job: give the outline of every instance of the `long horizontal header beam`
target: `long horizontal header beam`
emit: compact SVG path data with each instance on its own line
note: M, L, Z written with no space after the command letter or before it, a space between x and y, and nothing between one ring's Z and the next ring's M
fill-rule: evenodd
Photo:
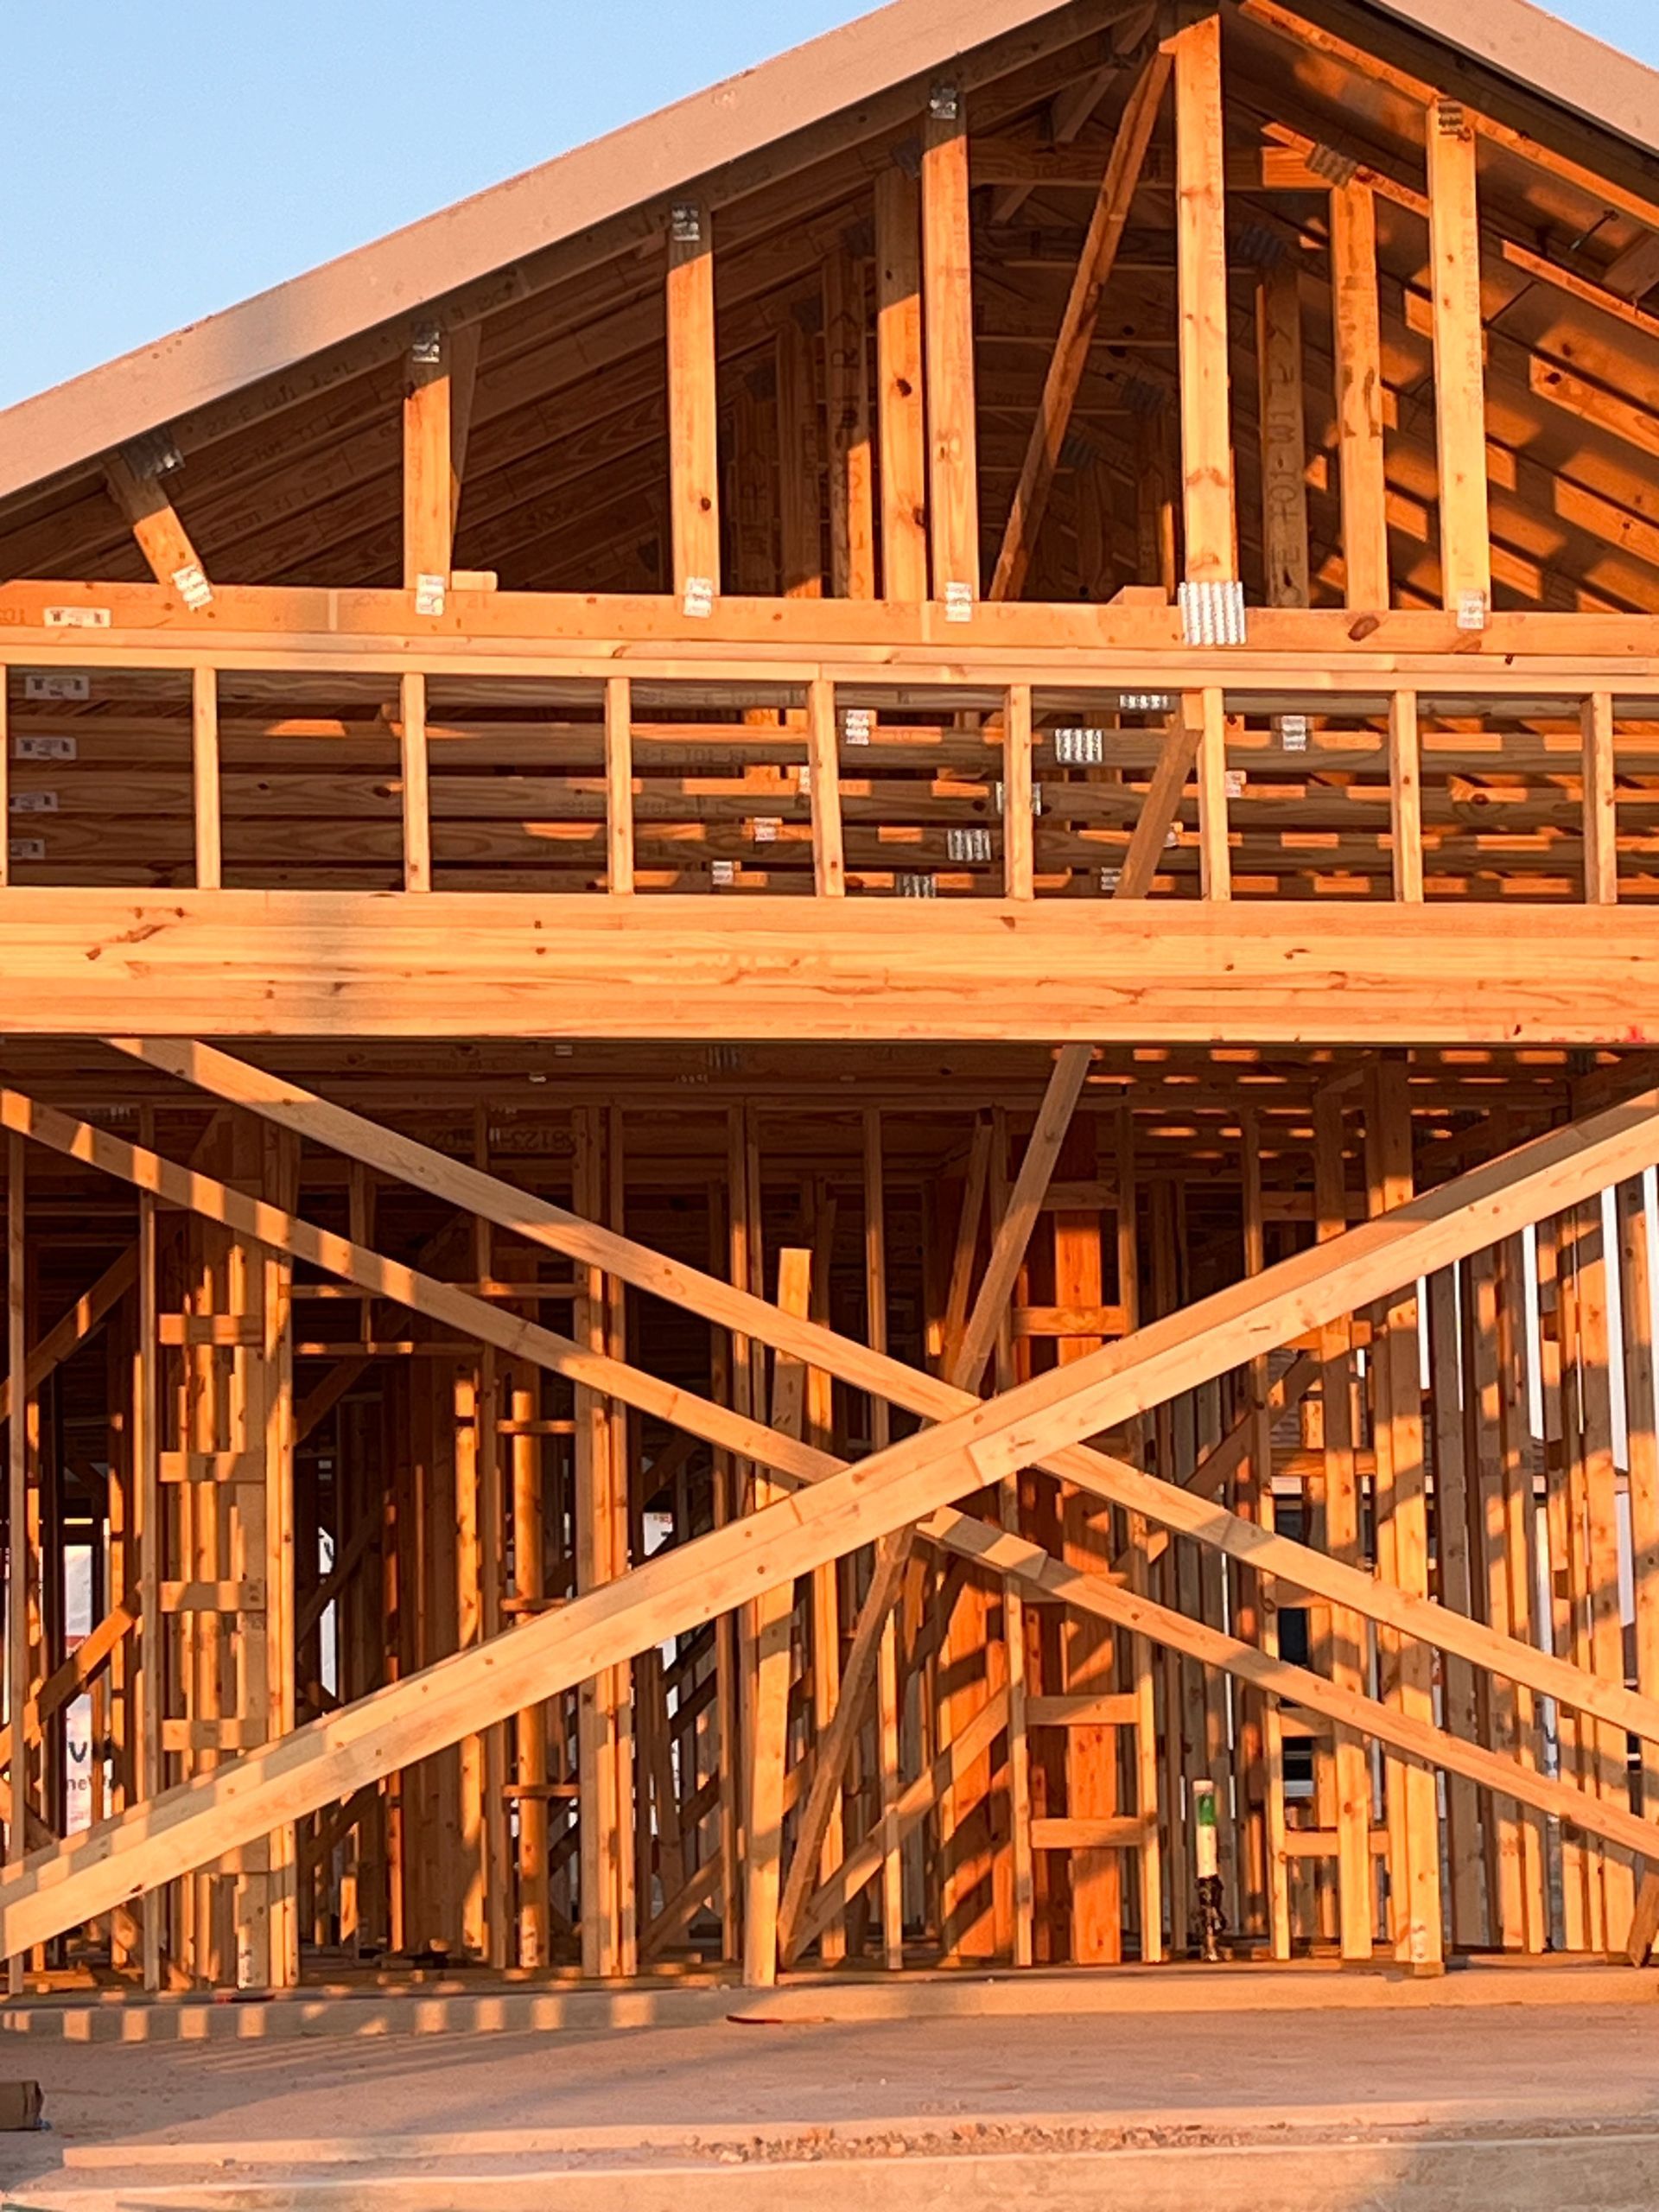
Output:
M1570 699L1598 688L1635 697L1659 696L1659 615L1497 612L1481 632L1461 632L1452 613L1402 608L1357 615L1345 609L1249 608L1243 646L1186 645L1179 611L1171 604L975 602L964 620L931 602L718 596L709 616L690 617L667 595L448 591L441 614L420 614L407 590L217 586L210 609L193 613L170 588L153 584L27 582L0 585L0 662L15 667L218 668L290 674L425 672L600 681L620 671L644 680L798 684L823 677L877 687L1024 681L1059 689L1179 690L1209 683L1232 690L1313 696L1384 690L1402 683L1462 697L1555 693Z
M736 893L607 899L523 894L13 889L0 902L0 1035L651 1039L1002 1039L1042 1042L1649 1045L1659 1040L1659 912L1627 906L1404 906L1167 901L821 900Z

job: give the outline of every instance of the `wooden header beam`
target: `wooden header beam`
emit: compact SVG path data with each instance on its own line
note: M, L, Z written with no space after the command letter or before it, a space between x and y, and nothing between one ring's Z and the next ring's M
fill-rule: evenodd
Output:
M1659 1042L1659 912L1623 906L1420 907L1187 901L715 898L674 894L619 899L511 893L340 893L13 889L0 902L0 1035L413 1036L1028 1039L1039 1042L1180 1042L1633 1045Z

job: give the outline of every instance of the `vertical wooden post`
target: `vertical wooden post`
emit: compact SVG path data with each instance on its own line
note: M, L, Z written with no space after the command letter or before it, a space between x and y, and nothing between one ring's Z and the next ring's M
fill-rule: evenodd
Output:
M812 344L793 315L785 317L775 342L779 455L779 543L784 595L791 598L818 598L823 589L823 458Z
M1035 1955L1035 1866L1033 1846L1031 1752L1028 1726L1030 1627L1022 1586L1016 1577L1007 1576L1002 1582L1003 1618L1007 1675L1007 1786L1013 1955L1015 1966L1033 1965ZM1011 1233L1006 1226L1013 1198L1008 1179L1009 1137L1007 1110L999 1106L992 1110L989 1175L990 1225L993 1253ZM1015 1378L1009 1297L1016 1284L1014 1278L998 1300L1001 1307L995 1347L995 1385L999 1392L1012 1386ZM1004 1528L1017 1533L1020 1528L1020 1487L1017 1478L1005 1478L998 1486L999 1516Z
M1393 892L1396 902L1421 903L1424 896L1421 782L1421 753L1416 693L1402 690L1390 695L1389 742Z
M1428 1338L1433 1427L1434 1524L1440 1602L1465 1615L1473 1616L1470 1548L1470 1519L1456 1272L1447 1268L1427 1279ZM1478 1790L1467 1778L1449 1775L1446 1778L1446 1844L1452 1938L1459 1947L1478 1948L1485 1940ZM1475 1672L1468 1662L1447 1653L1442 1673L1442 1718L1447 1731L1470 1742L1478 1741L1478 1699Z
M28 1518L26 1140L13 1133L7 1141L7 1281L9 1415L7 1423L8 1527L6 1616L6 1713L14 1746L10 1769L10 1810L7 1837L7 1862L15 1867L26 1858L30 1758L25 1738L30 1665L29 1624L31 1565L26 1533ZM15 1996L22 1989L22 1955L15 1954L7 1961L8 1993Z
M1372 1783L1369 1747L1357 1733L1338 1726L1333 1747L1337 1807L1338 1933L1343 1959L1368 1961L1372 1956L1376 1926L1375 1884L1370 1852ZM1332 1558L1352 1567L1361 1566L1361 1503L1355 1455L1352 1331L1347 1318L1322 1328L1320 1396L1324 1450L1325 1540ZM1316 1097L1314 1174L1317 1238L1323 1243L1344 1232L1348 1225L1342 1103L1340 1095L1325 1089ZM1354 1690L1369 1684L1369 1628L1359 1614L1334 1605L1331 1613L1331 1674L1337 1684Z
M1659 1421L1656 1417L1656 1385L1653 1341L1652 1275L1645 1178L1634 1177L1619 1185L1616 1193L1624 1361L1636 1685L1644 1696L1659 1693ZM1641 1745L1641 1812L1649 1820L1659 1814L1659 1746L1644 1738Z
M1030 683L1010 683L1005 696L1003 736L1003 798L1002 818L1004 895L1012 899L1030 900L1034 895L1034 842L1033 762L1033 701Z
M1613 1434L1608 1272L1604 1202L1599 1198L1576 1209L1574 1245L1582 1471L1584 1574L1581 1599L1586 1630L1585 1660L1603 1680L1622 1683L1625 1679L1619 1566L1619 1535ZM1630 1860L1599 1844L1595 1847L1602 1917L1601 1948L1623 1954L1635 1896ZM1584 1731L1596 1746L1582 1778L1606 1802L1629 1806L1625 1730L1601 1723Z
M489 1641L499 1634L502 1627L505 1521L500 1421L502 1381L496 1349L485 1345L478 1353L474 1446L476 1490L475 1641ZM492 1965L504 1969L510 1962L512 1856L507 1802L507 1737L505 1725L498 1724L486 1732L481 1742L481 1835L479 1859L486 1956ZM474 1217L473 1259L479 1281L493 1281L495 1235L489 1221ZM487 1172L490 1163L489 1110L482 1103L474 1108L474 1165Z
M666 292L671 516L675 592L684 611L704 613L721 588L717 436L717 385L713 253L710 211L702 202L690 200L675 205L671 215Z
M264 1418L264 1573L267 1580L264 1732L270 1741L286 1736L296 1726L296 1552L293 1374L293 1262L283 1255L254 1248L248 1257L264 1275L258 1310L264 1334L259 1359L264 1370L259 1403ZM297 1831L290 1822L274 1831L266 1842L266 1903L270 1980L277 1987L297 1985L300 1959L297 1904ZM261 1148L264 1184L273 1202L289 1211L298 1208L300 1139L289 1132L266 1127Z
M1255 1714L1260 1742L1265 1896L1270 1946L1274 1958L1283 1961L1290 1957L1291 1935L1285 1792L1282 1715L1275 1700L1262 1700ZM1247 1384L1251 1410L1248 1504L1250 1517L1267 1529L1274 1526L1272 1419L1267 1407L1270 1379L1268 1357L1261 1354L1250 1362ZM1242 1112L1243 1246L1246 1276L1259 1274L1266 1265L1259 1122L1254 1112ZM1257 1576L1248 1580L1257 1643L1262 1649L1276 1656L1279 1649L1278 1601L1274 1587Z
M1460 105L1442 99L1431 105L1427 116L1435 397L1439 469L1439 510L1443 604L1468 628L1482 628L1491 605L1491 580L1486 468L1483 321L1481 310L1476 135Z
M1612 698L1609 693L1597 692L1586 698L1582 707L1583 785L1584 896L1588 903L1615 904L1619 894L1617 844L1615 736Z
M403 806L404 888L410 892L429 892L432 887L432 872L429 769L426 722L427 703L426 677L413 671L402 677L399 739Z
M880 470L881 595L890 601L920 602L928 597L927 486L928 455L924 404L923 365L920 186L893 162L879 173L874 188L876 264L877 410Z
M899 1675L897 1607L889 1609L882 1627L877 1675L877 1752L879 1804L883 1847L881 1882L882 1945L888 1969L900 1971L904 1962L903 1858L896 1831L896 1808L899 1789L903 1694ZM867 1106L862 1115L866 1335L873 1351L887 1350L887 1272L885 1174L880 1110ZM891 1440L891 1418L888 1401L874 1393L869 1400L870 1448L879 1453Z
M623 1948L619 1859L626 1845L617 1770L614 1713L615 1669L607 1669L581 1684L578 1694L581 1933L583 1972L593 1976L618 1973ZM596 1587L614 1576L614 1452L611 1432L615 1408L602 1394L579 1385L575 1392L575 1524L577 1591ZM603 1109L580 1107L575 1116L574 1206L590 1219L603 1219L607 1210ZM589 1350L611 1351L607 1279L596 1267L579 1268L572 1334Z
M10 668L0 662L0 888L7 887L10 881L10 838L8 834L10 823L10 742L9 723Z
M1194 582L1231 581L1237 575L1234 469L1230 427L1229 347L1220 18L1218 12L1205 15L1180 29L1173 37L1179 353L1186 578Z
M1209 900L1230 899L1230 867L1226 757L1226 726L1224 693L1219 687L1208 687L1185 700L1183 710L1191 722L1196 721L1198 734L1196 759L1202 895Z
M1387 1303L1373 1344L1379 1563L1402 1589L1419 1597L1428 1592L1428 1535L1418 1306L1414 1287ZM1402 1848L1392 1857L1396 1955L1413 1972L1439 1972L1443 1961L1437 1777L1430 1771L1401 1761L1389 1762L1391 1831ZM1413 1192L1410 1112L1404 1058L1389 1055L1376 1066L1368 1140L1373 1212L1384 1213L1410 1200ZM1414 1718L1433 1721L1433 1659L1424 1646L1395 1638L1383 1647L1395 1669L1400 1707Z
M830 456L830 513L832 590L837 596L868 600L875 596L875 537L867 323L867 264L839 246L826 261L823 284L827 411Z
M933 597L961 610L971 606L980 593L977 451L973 332L969 140L965 96L954 82L934 85L924 120L921 164L922 256L929 464L929 514Z
M1155 1696L1155 1651L1149 1639L1132 1634L1129 1645L1135 1716L1133 1754L1136 1777L1136 1812L1142 1826L1139 1848L1141 1960L1143 1964L1158 1963L1164 1956L1164 1865L1159 1800L1160 1758ZM1141 1325L1139 1213L1133 1108L1126 1102L1118 1110L1115 1151L1116 1243L1117 1287L1125 1335L1133 1335ZM1128 1515L1129 1581L1135 1592L1149 1593L1152 1579L1147 1526L1143 1516ZM1141 1465L1147 1432L1144 1420L1131 1431ZM1173 1837L1178 1834L1179 1808L1168 1807Z
M611 677L606 680L604 733L607 798L607 889L614 895L631 894L634 889L634 835L632 746L632 686L627 677Z
M839 773L839 761L835 686L830 681L818 677L809 685L807 732L810 782L810 794L814 861L814 887L818 896L842 897L845 892L845 870Z
M216 888L221 884L222 865L217 671L199 665L192 671L192 763L196 887Z
M1334 187L1330 195L1331 247L1343 555L1345 572L1344 598L1349 609L1382 610L1390 603L1382 381L1374 194L1369 185L1351 181Z
M133 1478L137 1506L140 1599L138 1680L141 1796L153 1801L162 1787L162 1728L167 1677L160 1606L160 1585L165 1537L159 1470L160 1417L157 1208L153 1194L141 1191L138 1199L137 1276L137 1336L133 1363ZM167 1892L160 1887L145 1895L143 1906L142 1952L144 1987L152 1993L161 1987L162 1927ZM146 1108L141 1110L138 1141L148 1149L153 1142L153 1116Z
M788 1708L794 1610L794 1587L787 1585L755 1600L752 1609L753 1663L750 1708L748 1813L747 1821L744 1979L750 1986L772 1986L778 1974L778 1918L789 1731ZM775 1356L771 1423L785 1435L800 1436L804 1421L805 1370L798 1361L779 1353ZM785 1247L778 1255L777 1303L785 1312L804 1314L810 1305L812 1255L807 1248ZM754 1504L771 1503L776 1488L757 1470Z
M408 355L403 416L404 492L404 581L406 590L437 594L439 612L453 563L453 519L455 500L449 338L436 325L417 331Z
M632 1663L622 1661L608 1671L607 1709L611 1876L614 1886L616 1939L614 1972L624 1976L637 1974L639 1960L638 1859L632 1843L636 1798L635 1683ZM601 1535L605 1548L603 1577L615 1581L627 1572L632 1562L632 1510L638 1424L629 1407L611 1402L607 1483ZM605 1165L602 1202L607 1226L625 1230L626 1220L626 1147L623 1109L613 1103L604 1111ZM606 1287L603 1350L615 1361L627 1360L626 1287L620 1277L603 1278Z
M1306 607L1311 603L1306 491L1306 438L1304 400L1302 320L1298 275L1294 258L1288 257L1261 273L1257 285L1258 364L1264 570L1267 603L1274 607Z

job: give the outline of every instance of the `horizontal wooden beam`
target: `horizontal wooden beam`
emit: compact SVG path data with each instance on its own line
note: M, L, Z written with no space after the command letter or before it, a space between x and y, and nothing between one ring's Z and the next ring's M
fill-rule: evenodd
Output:
M1340 908L1236 901L1222 914L1195 901L826 899L664 895L625 899L524 894L73 891L10 887L0 899L0 1033L334 1037L796 1038L799 1039L1004 1039L1036 1041L1633 1045L1659 1042L1659 913L1624 907Z
M269 671L454 672L604 679L625 664L632 675L804 682L819 674L872 683L1056 680L1075 688L1186 689L1212 680L1233 689L1301 683L1312 696L1350 688L1350 676L1384 687L1392 679L1459 694L1554 689L1576 697L1610 680L1618 690L1659 695L1659 615L1520 610L1494 614L1484 632L1459 632L1454 613L1431 607L1371 610L1250 608L1244 648L1185 647L1178 610L1166 604L977 601L963 620L936 602L722 597L711 618L687 618L668 594L525 593L457 589L411 640L403 592L219 585L211 620L184 611L174 594L155 584L29 581L0 585L0 640L14 665L130 669L198 664Z

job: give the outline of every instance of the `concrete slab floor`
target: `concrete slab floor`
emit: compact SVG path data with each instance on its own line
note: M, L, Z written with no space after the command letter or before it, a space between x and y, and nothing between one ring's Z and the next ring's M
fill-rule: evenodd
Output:
M401 2206L600 2206L610 2212L695 2212L715 2183L722 2207L773 2207L787 2176L791 2206L865 2202L893 2206L1012 2202L1035 2186L1043 2205L1133 2203L1141 2212L1204 2194L1211 2207L1417 2205L1523 2205L1537 2190L1555 2210L1659 2202L1659 2056L1652 2005L1528 2005L1459 2012L1216 2013L1154 2016L700 2024L622 2031L241 2045L4 2045L4 2072L41 2080L52 2133L0 2138L0 2202L109 2212L127 2205L370 2208ZM1305 2193L1329 2167L1329 2193L1281 2195L1280 2179Z

